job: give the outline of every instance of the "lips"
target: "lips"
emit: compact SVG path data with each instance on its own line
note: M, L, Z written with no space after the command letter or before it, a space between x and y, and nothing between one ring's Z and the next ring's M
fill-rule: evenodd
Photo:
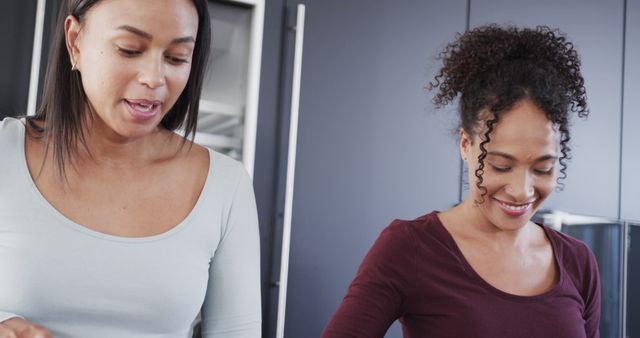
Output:
M509 203L496 199L494 199L497 203L503 212L509 216L516 217L526 214L531 208L534 202L530 202L521 204L517 204Z
M154 117L159 113L159 109L161 105L161 101L156 100L136 99L124 99L125 103L129 111L134 118L139 121L145 121L150 119Z

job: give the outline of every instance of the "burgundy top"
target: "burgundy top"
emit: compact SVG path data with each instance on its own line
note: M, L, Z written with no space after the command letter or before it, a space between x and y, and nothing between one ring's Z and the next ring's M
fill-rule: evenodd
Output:
M467 262L448 231L444 227L437 216L436 211L412 221L395 221L383 231L365 258L342 303L323 333L322 338L363 337L383 337L391 324L399 317L405 337L499 338L503 337L534 338L560 337L565 338L599 337L600 303L600 286L596 260L585 244L555 230L542 226L551 243L559 273L559 280L556 286L543 294L535 296L517 296L500 291L481 278Z

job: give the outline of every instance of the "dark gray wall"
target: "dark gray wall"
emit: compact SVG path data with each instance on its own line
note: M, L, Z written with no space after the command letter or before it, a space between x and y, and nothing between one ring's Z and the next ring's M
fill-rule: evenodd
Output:
M418 0L395 2L380 0L318 0L302 2L307 4L301 95L288 296L285 337L318 337L330 317L337 308L364 255L382 229L394 218L414 218L435 209L446 209L458 201L459 177L459 157L453 132L457 123L454 109L434 112L424 87L435 73L437 65L433 59L444 43L453 39L455 33L465 29L466 1L430 1ZM397 328L387 336L400 337Z
M278 280L279 264L282 217L276 210L281 210L278 186L281 186L279 177L283 170L280 158L280 141L281 126L285 124L282 120L281 98L283 97L281 88L282 78L283 33L285 4L283 0L267 0L265 4L265 14L260 89L256 154L253 180L259 217L261 241L261 260L263 315L263 337L275 337L275 325L277 313L277 301L278 289L274 285L274 281Z
M622 144L623 156L622 160L621 213L621 218L640 220L640 106L636 100L640 92L640 47L640 0L627 0L626 22L625 67L624 105L623 126L623 140Z
M14 116L26 114L28 96L28 91L31 62L34 29L36 6L36 1L0 1L0 40L4 44L3 51L0 55L0 119L6 116Z
M565 191L553 194L545 204L546 207L573 213L617 218L619 205L619 181L620 159L622 63L623 27L623 0L600 1L594 0L531 1L527 0L471 0L470 21L472 27L491 22L504 23L512 23L525 26L546 25L558 28L567 34L569 38L575 45L582 58L583 72L591 114L587 121L574 119L573 134L573 159L569 164Z

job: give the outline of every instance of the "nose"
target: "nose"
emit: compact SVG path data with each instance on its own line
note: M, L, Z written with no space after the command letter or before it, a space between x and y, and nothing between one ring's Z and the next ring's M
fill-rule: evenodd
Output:
M534 196L535 192L533 183L533 179L530 173L526 172L513 173L506 187L506 191L508 195L512 197L515 202L527 202Z
M164 86L166 82L165 75L165 65L163 61L163 57L153 56L144 59L142 63L141 68L138 74L138 81L151 89L155 89L159 87Z

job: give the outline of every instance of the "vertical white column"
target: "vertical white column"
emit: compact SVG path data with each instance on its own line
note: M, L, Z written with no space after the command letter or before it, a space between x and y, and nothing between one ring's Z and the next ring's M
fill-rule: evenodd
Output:
M46 0L37 0L37 4L35 26L34 33L30 75L29 86L27 110L27 115L35 115L37 100L41 59L42 51L42 45L44 25L45 18Z
M302 57L303 51L305 8L305 4L298 4L297 9L296 32L293 71L293 78L291 99L290 122L287 167L284 214L282 248L281 257L281 267L279 285L279 293L276 338L283 338L284 334L289 263L290 246L294 185L297 143L297 138L300 94Z
M245 167L251 177L253 177L257 134L259 95L262 50L264 19L264 9L265 5L264 1L256 1L253 6L249 62L247 82L247 97L245 109L243 137L242 160Z

